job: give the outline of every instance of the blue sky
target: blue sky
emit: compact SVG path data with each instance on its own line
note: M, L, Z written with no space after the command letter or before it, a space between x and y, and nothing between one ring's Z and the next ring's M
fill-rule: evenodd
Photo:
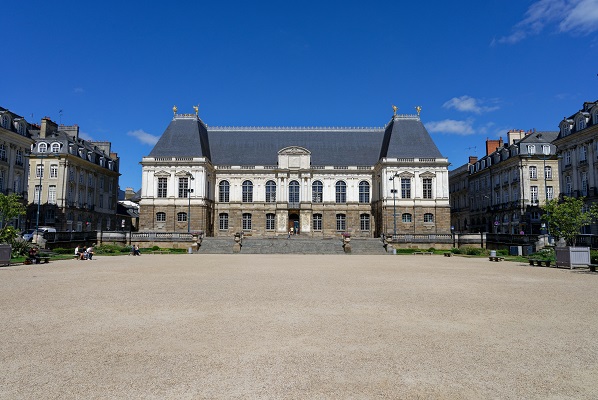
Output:
M2 7L3 62L0 67L0 105L38 124L44 115L68 125L79 124L82 138L112 141L112 148L121 158L121 188L141 186L141 157L146 156L171 120L173 104L183 113L193 113L193 105L199 104L200 117L210 126L329 126L382 127L392 118L392 104L399 106L399 113L415 113L415 106L422 106L421 118L439 148L455 168L465 163L469 155L483 156L485 138L505 137L508 129L556 130L561 119L578 111L584 101L598 101L598 0L406 1L379 1L367 5L362 1L306 1L298 2L258 1L117 2L45 1L10 1Z

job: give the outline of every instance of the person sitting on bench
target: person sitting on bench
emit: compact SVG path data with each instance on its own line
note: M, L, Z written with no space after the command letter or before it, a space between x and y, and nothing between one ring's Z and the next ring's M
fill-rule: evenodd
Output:
M85 253L88 260L92 260L93 255L95 254L94 251L93 245L91 245L86 249Z
M30 262L35 262L36 264L40 264L40 256L37 247L31 247L28 254Z

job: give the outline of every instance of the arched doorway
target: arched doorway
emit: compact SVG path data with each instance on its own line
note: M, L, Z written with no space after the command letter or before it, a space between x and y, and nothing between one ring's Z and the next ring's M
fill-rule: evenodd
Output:
M300 218L299 219L299 214L295 212L289 212L288 223L288 225L287 230L293 234L299 234L300 232L299 228L300 226L299 222Z

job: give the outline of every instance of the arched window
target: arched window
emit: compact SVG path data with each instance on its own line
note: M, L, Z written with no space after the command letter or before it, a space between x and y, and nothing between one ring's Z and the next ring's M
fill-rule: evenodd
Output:
M242 183L242 202L247 203L253 202L253 185L251 181L247 180Z
M275 230L275 214L271 213L267 213L269 214L266 214L266 230L270 230L271 231Z
M252 214L250 213L243 213L242 218L242 229L245 230L251 230L252 228Z
M369 203L370 199L370 184L366 181L361 181L359 184L359 202L362 203Z
M370 215L368 214L361 214L360 217L360 227L362 231L369 231L370 229Z
M219 216L219 229L222 230L228 230L229 228L229 217L228 213L220 213Z
M47 151L47 144L43 142L42 142L38 144L38 152L41 153L46 153Z
M228 181L221 181L219 184L219 202L228 203L229 199L230 185Z
M276 202L276 184L274 181L270 180L268 181L267 181L265 186L266 194L266 202Z
M187 213L185 212L181 212L177 213L177 221L180 222L186 222L187 220Z
M60 149L60 143L55 142L51 144L51 152L54 153L59 153Z
M297 206L298 206L300 199L300 186L298 182L294 180L289 183L289 203L293 204Z
M342 181L337 181L335 187L336 199L336 203L346 203L346 183Z
M315 203L322 203L323 201L323 185L321 181L317 180L312 183L312 202Z
M407 223L413 222L412 221L412 215L409 213L403 213L402 216L402 222Z
M165 222L166 220L166 213L164 212L157 212L156 215L156 222Z
M424 216L424 223L433 223L434 221L434 217L432 213L425 213Z

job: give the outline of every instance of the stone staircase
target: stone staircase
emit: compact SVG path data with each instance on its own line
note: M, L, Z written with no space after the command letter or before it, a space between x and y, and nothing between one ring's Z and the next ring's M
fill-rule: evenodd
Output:
M342 246L342 242L340 238L331 238L317 239L298 236L294 236L289 239L285 237L275 238L259 238L245 237L242 242L241 254L345 254ZM232 254L234 241L232 238L207 237L203 239L199 252L205 254ZM382 243L379 239L361 238L351 239L351 254L378 255L386 254Z

